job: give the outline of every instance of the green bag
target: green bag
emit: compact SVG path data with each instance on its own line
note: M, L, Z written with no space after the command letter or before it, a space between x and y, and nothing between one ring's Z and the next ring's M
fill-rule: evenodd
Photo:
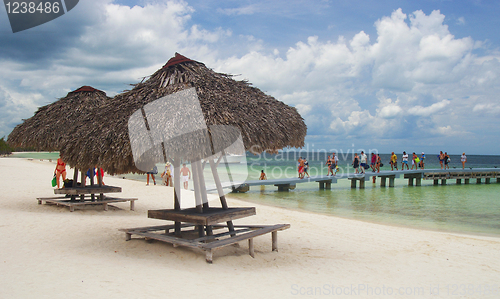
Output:
M56 174L54 173L52 181L52 187L55 187L57 184Z

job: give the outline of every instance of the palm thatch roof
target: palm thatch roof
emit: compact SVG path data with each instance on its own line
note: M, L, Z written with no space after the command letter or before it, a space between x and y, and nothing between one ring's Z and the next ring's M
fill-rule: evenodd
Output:
M98 165L111 174L134 172L142 172L134 164L128 129L128 120L132 114L146 105L163 97L190 88L195 88L207 126L222 125L234 126L240 129L245 149L257 153L264 151L276 151L285 147L303 147L307 129L303 119L294 107L290 107L252 86L247 82L234 80L231 75L215 72L198 62L177 54L146 80L135 85L133 89L117 95L97 112L93 123L82 125L60 152L69 165L84 169Z
M37 112L30 118L15 127L8 137L7 143L12 147L33 148L38 151L60 151L68 137L79 126L85 123L93 122L93 111L99 108L102 104L111 99L102 91L89 86L83 86L78 89L69 93L64 97L48 105L39 108Z

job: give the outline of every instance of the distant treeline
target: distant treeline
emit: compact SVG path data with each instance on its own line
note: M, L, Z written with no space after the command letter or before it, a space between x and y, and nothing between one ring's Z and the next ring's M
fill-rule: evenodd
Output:
M5 137L2 137L0 140L0 155L7 155L12 153L13 149L9 146L5 140Z
M5 136L0 139L0 155L8 155L12 153L13 152L19 152L30 151L34 151L34 149L32 148L11 148L5 140Z

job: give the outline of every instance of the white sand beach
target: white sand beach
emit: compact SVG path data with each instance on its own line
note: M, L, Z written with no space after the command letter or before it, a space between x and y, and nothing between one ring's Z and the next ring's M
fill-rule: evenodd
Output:
M255 259L248 254L248 242L241 242L239 247L230 246L215 252L213 264L205 263L205 254L181 247L176 247L160 242L149 243L137 238L125 242L125 234L117 229L166 224L163 220L147 219L147 210L173 207L172 188L163 186L147 186L142 182L104 176L105 184L122 187L123 191L118 197L137 197L134 211L130 211L127 203L114 204L120 209L99 210L94 208L69 212L69 208L44 204L38 206L36 198L54 196L50 183L55 166L55 162L0 157L0 298L275 298L329 296L357 298L397 297L404 298L500 298L500 238L429 231L383 225L253 204L228 198L229 206L256 206L257 216L237 220L234 224L263 224L290 223L292 228L278 233L279 252L271 252L271 234L255 238Z

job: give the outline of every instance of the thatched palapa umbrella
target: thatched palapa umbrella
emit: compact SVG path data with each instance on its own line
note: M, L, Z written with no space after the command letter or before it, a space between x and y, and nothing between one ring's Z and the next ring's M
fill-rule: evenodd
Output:
M244 81L235 81L231 75L214 72L202 63L194 61L177 53L165 65L146 80L135 85L132 90L119 94L105 104L95 115L94 122L82 125L61 150L63 157L72 165L85 169L98 165L111 174L135 172L144 173L134 162L128 130L128 121L132 114L146 105L163 97L190 88L195 89L207 126L220 125L233 126L240 129L245 149L257 153L264 151L276 151L285 147L303 147L307 129L303 119L294 107L290 107L268 95ZM175 115L176 110L167 112ZM185 144L186 148L191 145Z
M71 134L81 125L93 121L93 113L111 98L106 96L105 92L96 89L90 86L83 86L78 89L67 94L67 96L60 99L53 103L39 108L37 112L30 118L15 127L8 137L8 143L13 147L33 148L38 151L60 151Z
M133 89L116 96L97 112L94 123L80 127L61 151L66 160L80 168L85 168L99 165L111 174L134 172L146 172L163 155L164 162L169 158L174 158L175 210L180 210L180 185L179 168L181 159L191 161L195 189L196 211L202 213L209 210L200 159L208 158L224 210L228 209L217 172L217 165L211 156L241 139L241 148L256 153L266 151L276 151L285 147L303 147L307 129L303 119L296 109L276 100L244 81L236 81L229 75L215 72L199 62L194 61L177 53L165 65L146 80L135 85ZM134 155L133 145L145 147L138 152L145 155L147 162ZM231 220L227 220L229 231L235 232ZM176 220L176 234L180 232L180 221ZM161 147L156 146L157 139L161 139ZM199 226L199 234L203 235L203 228ZM211 230L207 224L207 231L210 235ZM176 134L166 134L174 130ZM148 155L154 158L148 160Z

